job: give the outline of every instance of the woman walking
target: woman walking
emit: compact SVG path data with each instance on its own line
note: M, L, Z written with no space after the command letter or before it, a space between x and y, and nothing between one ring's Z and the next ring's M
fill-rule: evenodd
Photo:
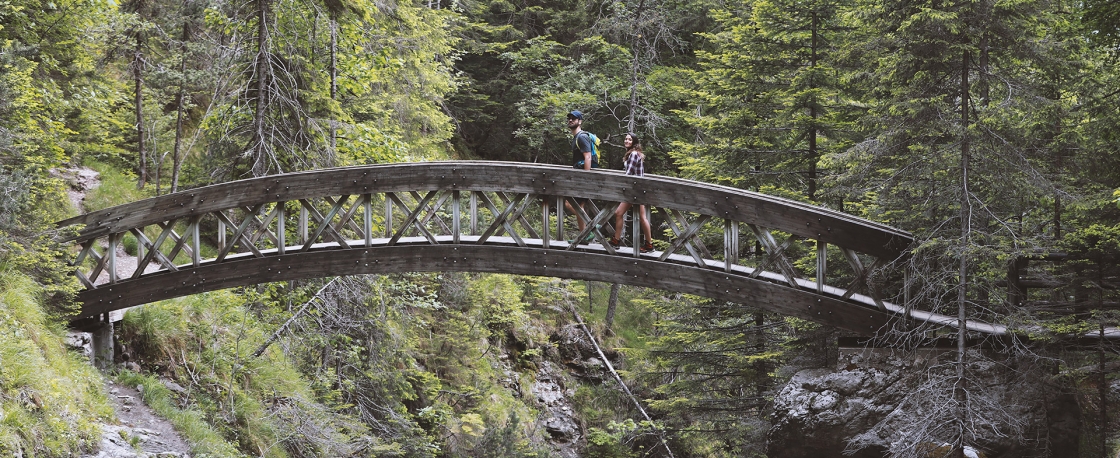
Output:
M624 161L624 169L627 176L644 176L644 156L639 139L634 133L627 133L624 139L624 145L627 149ZM640 247L640 251L644 253L653 250L650 224L646 212L646 205L640 205L639 210L641 227L645 236L645 243ZM631 204L627 202L621 202L615 211L615 234L610 241L611 245L617 247L621 244L619 238L625 213L631 208Z

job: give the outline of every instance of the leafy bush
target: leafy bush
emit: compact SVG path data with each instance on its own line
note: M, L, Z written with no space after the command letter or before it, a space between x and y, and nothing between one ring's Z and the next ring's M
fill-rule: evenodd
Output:
M136 237L131 234L126 234L121 241L122 247L126 254L133 256L137 256L138 248L138 241Z

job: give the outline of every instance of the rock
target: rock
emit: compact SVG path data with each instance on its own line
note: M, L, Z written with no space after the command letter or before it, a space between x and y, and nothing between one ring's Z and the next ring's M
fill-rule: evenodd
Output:
M816 457L825 458L877 458L901 453L915 434L915 424L929 417L929 409L938 408L935 396L952 396L951 388L913 394L931 377L951 376L954 369L950 363L955 354L923 354L918 357L901 357L889 351L872 350L841 356L836 369L807 369L796 373L775 397L766 455L770 458ZM1077 450L1079 437L1076 399L1053 388L1054 381L1039 373L1033 380L1014 368L1016 361L991 361L976 355L968 358L975 363L969 367L974 387L970 392L974 417L992 420L989 424L978 424L982 434L971 446L988 457L1021 457L1038 456L1035 450Z
M128 428L122 426L108 425L103 425L103 431L101 445L99 453L93 458L138 458L137 452L125 437L131 437Z
M173 392L180 394L186 393L186 389L180 385L169 379L161 377L159 380L166 387Z
M569 416L554 416L545 421L546 429L554 439L569 439L578 436L578 426L573 418ZM570 443L570 440L565 441Z
M106 388L116 402L115 407L118 419L112 424L101 424L102 434L98 449L95 454L81 455L81 458L189 458L189 446L179 435L167 420L159 417L141 401L138 393L128 386L118 385L110 381Z
M571 398L574 394L573 390L565 390L565 381L566 373L550 361L544 360L538 366L538 371L534 382L530 387L530 393L542 409L536 423L549 434L549 443L553 450L555 456L566 458L575 458L579 456L578 451L582 436L580 432L579 424L574 415Z
M100 185L100 174L92 169L85 167L77 167L79 168L55 169L51 169L52 175L64 179L69 185L68 195L73 207L81 212L82 210L86 192Z
M92 346L93 338L91 333L70 330L67 334L66 344L70 349L74 350L92 362L93 360L93 350Z

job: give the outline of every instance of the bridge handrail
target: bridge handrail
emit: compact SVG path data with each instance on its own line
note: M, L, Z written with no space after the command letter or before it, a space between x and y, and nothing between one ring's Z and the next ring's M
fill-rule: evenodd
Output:
M400 191L464 190L559 195L618 202L625 201L690 211L753 224L844 247L882 259L892 259L902 254L914 240L907 232L829 209L787 199L724 186L662 176L629 177L618 171L600 169L589 172L561 166L491 161L442 161L345 167L262 177L212 185L151 198L89 213L60 221L57 226L85 225L69 241L81 241L189 216L243 206L312 198L327 195L353 195Z

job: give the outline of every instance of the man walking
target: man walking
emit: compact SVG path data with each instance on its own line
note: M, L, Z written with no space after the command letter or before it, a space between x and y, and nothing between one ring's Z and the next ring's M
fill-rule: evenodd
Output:
M583 114L576 109L567 114L567 124L573 135L572 145L573 167L588 170L598 167L598 156L593 154L594 146L590 133L582 131ZM581 234L584 230L587 223L566 200L565 208L576 216L577 224ZM579 198L577 202L581 208L586 208L587 199ZM582 244L586 240L574 241Z

